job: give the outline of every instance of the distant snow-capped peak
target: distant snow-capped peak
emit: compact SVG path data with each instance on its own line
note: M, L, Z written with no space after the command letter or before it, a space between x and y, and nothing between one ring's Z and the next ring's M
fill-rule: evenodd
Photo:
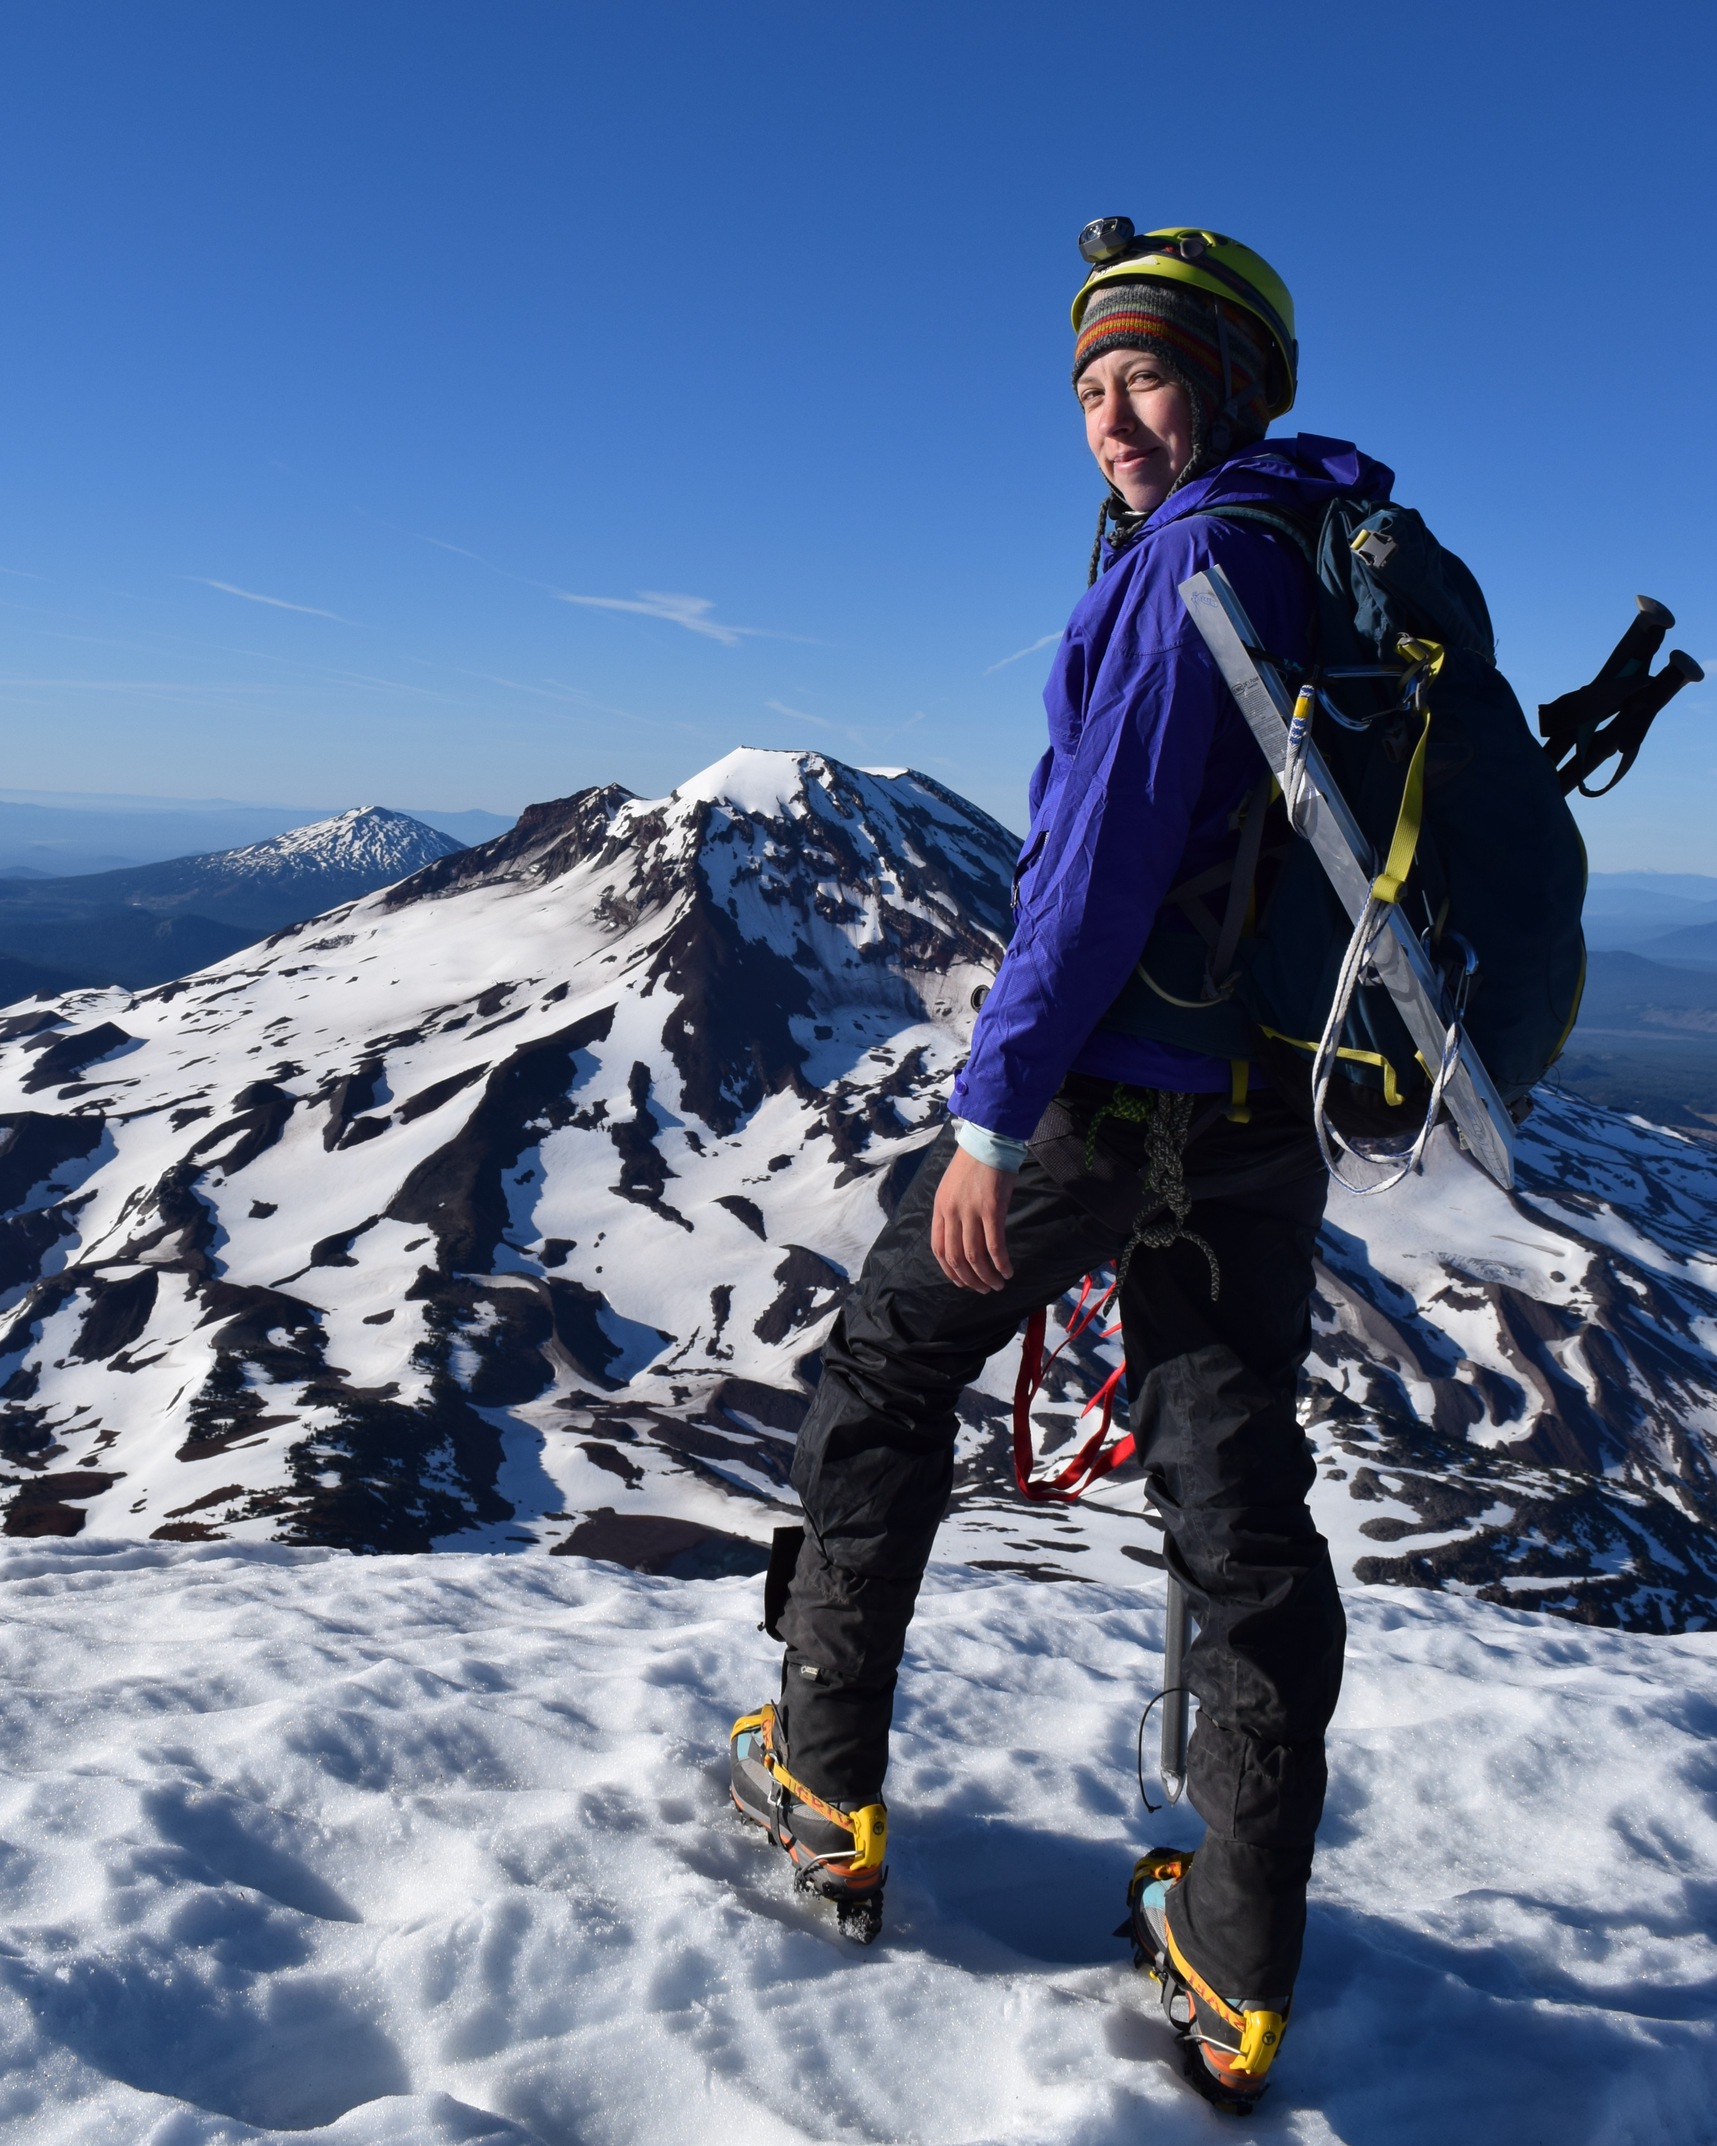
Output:
M380 872L397 879L464 847L450 836L395 810L373 805L356 808L251 845L218 854L210 859L229 877L267 877L315 872L339 872L373 877Z

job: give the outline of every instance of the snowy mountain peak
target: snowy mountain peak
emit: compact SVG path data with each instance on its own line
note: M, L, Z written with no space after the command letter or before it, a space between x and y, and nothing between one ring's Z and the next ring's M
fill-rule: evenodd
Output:
M458 852L462 846L452 838L404 814L380 806L364 806L249 846L219 854L218 863L223 875L231 880L319 872L360 874L373 884L378 874L397 880L440 858Z
M531 809L498 841L452 854L208 971L140 996L76 994L0 1038L0 1403L0 1462L15 1471L11 1531L272 1537L407 1549L451 1538L557 1539L544 1514L612 1507L617 1448L638 1441L618 1397L669 1441L705 1530L734 1496L775 1501L785 1470L777 1442L803 1401L798 1367L922 1145L969 1037L971 992L1000 958L1012 837L925 777L874 777L817 756L758 755L726 776L653 801L608 786Z
M1014 837L922 773L864 771L818 753L740 752L656 800L609 785L531 808L497 841L448 854L202 973L144 994L78 993L0 1024L0 1456L7 1532L271 1540L386 1548L550 1546L574 1555L738 1559L786 1512L789 1445L839 1293L914 1172L969 1040L972 996L1002 956ZM1641 1627L1685 1627L1717 1615L1709 1526L1717 1518L1716 1173L1706 1149L1554 1098L1528 1126L1518 1192L1498 1193L1439 1135L1425 1177L1387 1202L1332 1202L1304 1401L1320 1464L1317 1515L1348 1573ZM1059 1579L1092 1529L1147 1526L1136 1480L1075 1524L1016 1508L1006 1444L1011 1366L998 1360L965 1398L956 1517L973 1543L1026 1554L1018 1569ZM1042 1437L1065 1437L1106 1365L1082 1342L1037 1413ZM320 832L359 840L399 815L354 814Z

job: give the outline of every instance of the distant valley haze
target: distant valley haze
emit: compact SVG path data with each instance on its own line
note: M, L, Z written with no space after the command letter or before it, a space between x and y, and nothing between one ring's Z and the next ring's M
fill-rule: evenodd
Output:
M232 849L333 818L356 803L302 806L212 798L158 797L71 791L36 791L0 788L0 876L61 876L96 873ZM466 845L491 838L513 824L511 815L463 807L452 810L396 808Z

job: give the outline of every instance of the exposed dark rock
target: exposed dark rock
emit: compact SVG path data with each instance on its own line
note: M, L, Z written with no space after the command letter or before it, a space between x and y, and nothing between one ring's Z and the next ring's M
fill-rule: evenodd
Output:
M434 1110L483 1077L488 1070L487 1063L479 1063L433 1084L400 1103L394 1113L397 1123L406 1124Z
M7 1508L3 1528L7 1537L73 1536L82 1531L87 1515L70 1500L86 1500L108 1491L119 1479L117 1475L95 1471L69 1471L32 1477L20 1485Z
M614 815L634 794L616 784L583 790L570 797L527 807L511 830L497 838L432 863L388 890L379 900L390 908L507 878L522 877L546 883L603 850Z
M610 1368L625 1354L622 1345L605 1333L598 1316L609 1309L604 1295L568 1278L548 1277L543 1280L552 1312L554 1339L578 1373L600 1388L611 1391L621 1382L610 1376Z
M639 1486L645 1479L643 1469L621 1452L616 1446L601 1440L582 1440L579 1448L594 1465L622 1479L629 1488Z
M100 1145L106 1121L100 1112L52 1113L26 1111L0 1115L0 1211L16 1209L36 1186L49 1180L67 1164L89 1158Z
M317 1241L310 1250L308 1265L314 1267L356 1266L357 1262L350 1251L357 1238L375 1226L382 1217L374 1215L344 1231L333 1233Z
M734 921L712 903L698 865L699 894L661 945L648 974L677 994L677 1002L664 1023L661 1035L681 1077L683 1103L718 1134L727 1135L769 1095L797 1082L808 1052L792 1035L791 1018L811 1011L811 991L802 973L786 957L743 937Z
M35 1092L72 1080L89 1066L107 1057L135 1039L114 1023L104 1022L89 1030L70 1034L49 1045L36 1059L23 1083L26 1092Z
M807 1411L807 1402L804 1395L741 1377L722 1378L711 1392L707 1406L711 1415L732 1420L747 1418L789 1435L796 1435Z
M229 1354L219 1357L189 1406L187 1435L176 1452L178 1460L190 1462L211 1458L289 1418L280 1413L269 1414L259 1393L249 1386L242 1360Z
M55 1027L65 1027L65 1016L50 1008L34 1009L0 1019L0 1042L38 1035Z
M674 1175L655 1144L661 1124L649 1107L651 1080L649 1068L641 1062L634 1064L628 1081L634 1115L630 1120L613 1122L608 1132L621 1158L620 1181L612 1189L622 1197L647 1208L690 1233L692 1225L662 1197L668 1179Z
M429 1226L437 1235L443 1272L485 1270L506 1225L507 1208L502 1178L549 1125L564 1121L556 1114L566 1103L577 1051L606 1038L614 1014L610 1005L514 1053L489 1075L483 1096L457 1135L411 1171L387 1210L392 1219Z
M32 1280L40 1271L55 1242L72 1233L73 1225L68 1202L0 1220L0 1292L6 1292Z
M221 1487L204 1494L186 1504L169 1510L164 1517L169 1520L180 1519L214 1506L228 1503L245 1495L244 1486L235 1484Z
M553 1381L553 1369L544 1349L554 1329L554 1315L545 1293L529 1286L484 1285L447 1282L438 1289L427 1316L431 1331L440 1330L470 1354L470 1370L460 1381L473 1405L499 1408L516 1407L534 1399Z
M780 1289L776 1299L753 1324L758 1338L771 1345L782 1342L792 1330L814 1323L829 1307L828 1298L845 1293L847 1278L840 1269L805 1247L789 1244L785 1257L773 1272Z
M438 1538L456 1537L473 1526L510 1519L513 1507L494 1490L502 1456L500 1433L475 1412L450 1377L437 1376L428 1405L413 1407L387 1396L340 1384L314 1396L334 1410L335 1419L292 1447L288 1455L291 1486L274 1504L283 1540L362 1551L398 1554L428 1551Z
M277 1141L299 1099L272 1081L258 1081L247 1086L232 1100L236 1116L202 1136L189 1151L192 1157L208 1155L229 1139L237 1138L229 1153L209 1157L228 1177L236 1175Z
M384 1070L384 1060L377 1055L364 1059L354 1071L335 1082L328 1095L329 1115L323 1131L323 1148L329 1152L341 1145L352 1122L361 1113L368 1110L376 1097Z
M683 1579L760 1574L768 1569L768 1549L764 1545L693 1522L668 1516L617 1513L609 1507L591 1511L567 1538L554 1546L553 1555L576 1555L621 1565L638 1572Z
M46 1409L21 1405L34 1385L34 1375L26 1373L21 1379L16 1373L0 1391L8 1403L0 1412L0 1457L9 1465L37 1468L60 1449Z
M204 1173L201 1167L185 1161L169 1168L140 1205L141 1228L135 1231L118 1256L122 1260L136 1262L148 1255L151 1264L159 1264L168 1258L194 1280L206 1278L211 1270L208 1255L217 1231L215 1216L194 1189Z
M742 1194L720 1195L714 1203L728 1211L761 1240L767 1241L767 1235L761 1211L754 1201Z
M159 1285L159 1272L151 1266L123 1279L112 1280L96 1275L85 1285L90 1302L71 1352L72 1357L85 1361L110 1359L138 1339L146 1328L155 1306Z

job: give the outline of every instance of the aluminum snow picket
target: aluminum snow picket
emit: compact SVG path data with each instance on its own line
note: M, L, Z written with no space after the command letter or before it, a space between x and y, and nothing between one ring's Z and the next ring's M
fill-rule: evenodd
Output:
M1274 773L1281 778L1286 760L1292 699L1221 568L1212 566L1181 583L1179 592ZM1305 757L1306 811L1303 829L1350 918L1357 922L1366 906L1379 864L1317 749L1311 745ZM1392 906L1370 958L1426 1064L1435 1069L1441 1058L1449 1023L1442 981L1398 906ZM1514 1182L1514 1142L1511 1115L1469 1039L1462 1035L1458 1062L1446 1088L1446 1101L1465 1144L1488 1174L1506 1190Z

